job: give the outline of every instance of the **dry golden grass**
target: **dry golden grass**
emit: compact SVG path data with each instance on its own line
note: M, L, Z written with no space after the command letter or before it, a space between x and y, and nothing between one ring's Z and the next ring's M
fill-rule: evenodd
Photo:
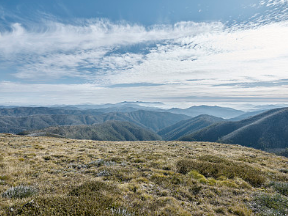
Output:
M166 142L162 141L140 142L113 142L63 139L43 137L28 137L0 134L0 215L121 215L252 215L262 212L255 200L256 195L263 194L274 196L278 192L270 182L287 182L288 159L254 149L233 145L227 145L215 143L193 142ZM28 194L23 198L18 198L8 194L9 189L15 191L21 186L30 187L35 193ZM235 164L246 173L245 168L249 169L249 173L261 176L261 182L253 185L251 180L234 169ZM179 171L179 161L185 161L181 164L187 170L183 172ZM206 167L211 165L214 174L206 173ZM191 166L191 161L197 162L197 166ZM285 205L285 194L281 194L282 199ZM229 171L217 170L220 167ZM206 165L200 167L201 162Z

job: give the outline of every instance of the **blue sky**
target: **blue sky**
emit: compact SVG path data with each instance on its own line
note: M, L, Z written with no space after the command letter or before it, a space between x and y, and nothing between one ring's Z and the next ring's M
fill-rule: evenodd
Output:
M93 103L91 104L114 103L125 101L142 101L161 102L172 106L185 107L195 104L262 104L288 103L288 41L288 0L215 0L156 0L152 1L128 0L68 0L0 0L0 105L44 105Z

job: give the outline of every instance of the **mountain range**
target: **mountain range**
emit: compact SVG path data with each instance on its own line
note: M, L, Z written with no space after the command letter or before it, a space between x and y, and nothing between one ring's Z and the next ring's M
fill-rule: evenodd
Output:
M32 130L43 129L51 126L68 125L91 125L113 120L128 122L133 123L146 129L149 129L155 132L185 119L189 119L188 116L166 112L159 112L139 110L137 111L124 113L120 112L104 113L93 110L69 110L46 108L14 108L11 110L2 110L2 116L0 116L0 132L5 133L18 133L27 130Z
M49 127L41 130L26 132L21 133L20 135L36 136L47 136L67 138L76 139L81 139L105 141L146 141L161 140L161 137L155 133L149 130L147 130L132 123L127 122L113 121L108 121L103 123L95 125L83 125L67 126L63 126Z
M239 121L229 121L217 123L209 126L186 136L181 137L180 140L185 141L205 141L226 143L233 144L239 144L245 146L262 149L288 148L288 108L281 108L277 109L270 110L252 117Z
M140 105L126 102L119 105L104 105L100 108L96 109L86 109L72 106L66 107L26 107L0 108L0 133L39 134L54 135L62 137L80 139L117 140L165 140L198 141L217 142L242 145L266 150L277 149L284 149L288 147L288 108L279 108L266 111L260 110L250 112L246 112L223 107L194 106L187 109L149 110L148 106L146 110L140 110ZM137 110L130 112L108 112L120 108L123 110ZM234 118L227 119L228 115ZM212 113L215 115L209 115L206 113ZM199 114L200 115L193 117L192 116ZM142 134L139 138L138 134Z
M183 114L187 115L191 117L195 117L199 115L205 114L217 117L219 117L227 119L233 118L241 115L245 113L246 112L238 110L231 108L215 106L207 106L201 105L203 106L193 106L189 108L185 109L181 109L177 108L169 109L169 112L179 114Z

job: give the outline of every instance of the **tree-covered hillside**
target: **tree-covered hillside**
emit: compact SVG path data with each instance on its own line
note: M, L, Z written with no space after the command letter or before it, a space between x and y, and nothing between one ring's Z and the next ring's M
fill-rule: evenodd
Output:
M0 117L0 132L5 133L18 133L27 130L32 130L43 129L52 126L77 125L91 125L113 120L126 122L130 122L146 129L152 130L156 132L166 127L190 117L184 115L165 112L148 111L140 110L132 112L120 112L104 113L93 110L67 110L63 109L41 108L13 108L11 109L2 109Z
M49 136L69 138L76 139L86 139L104 141L142 141L159 140L162 138L155 133L151 131L138 126L132 123L127 122L113 121L109 121L104 123L93 125L62 126L51 127L36 131L28 131L21 133L22 135L35 136Z
M159 131L158 134L165 140L176 140L183 136L187 135L204 128L215 123L219 122L224 121L222 118L206 115L201 115L194 118L186 120L181 121L175 124L165 128Z
M193 133L189 135L181 137L180 140L185 141L207 141L216 142L216 141L225 143L238 144L255 148L262 149L267 149L288 148L288 108L281 108L268 111L252 117L240 121L232 122L224 122L215 124L207 127L199 131Z

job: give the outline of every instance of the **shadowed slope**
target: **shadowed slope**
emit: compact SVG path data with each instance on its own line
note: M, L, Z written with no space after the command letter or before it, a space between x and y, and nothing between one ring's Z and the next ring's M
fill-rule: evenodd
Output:
M22 133L31 136L51 136L68 138L79 139L87 139L105 141L133 141L156 140L161 140L160 136L153 132L142 128L134 124L127 122L110 121L105 123L89 126L85 125L69 126L63 126L51 127L41 130Z
M199 141L217 141L226 143L237 144L263 149L268 148L283 148L288 147L288 108L281 108L268 111L247 119L241 121L233 122L228 122L218 123L205 128L201 130L186 136L184 136L179 140L186 141L196 140Z
M183 136L190 134L196 131L206 127L215 123L223 121L223 119L221 118L216 117L207 115L201 115L194 118L188 120L184 120L177 123L161 130L157 133L165 140L176 140Z
M126 122L130 122L144 128L149 129L156 131L176 123L182 120L190 118L188 116L169 113L167 112L139 111L124 113L101 113L91 110L80 111L74 110L67 110L44 108L26 108L17 108L19 109L5 110L6 116L4 115L0 116L0 132L5 133L18 133L25 130L34 130L43 129L47 127L53 126L64 125L91 125L101 123L112 120L122 121ZM64 113L71 113L69 114L62 114ZM55 113L57 114L50 114Z

